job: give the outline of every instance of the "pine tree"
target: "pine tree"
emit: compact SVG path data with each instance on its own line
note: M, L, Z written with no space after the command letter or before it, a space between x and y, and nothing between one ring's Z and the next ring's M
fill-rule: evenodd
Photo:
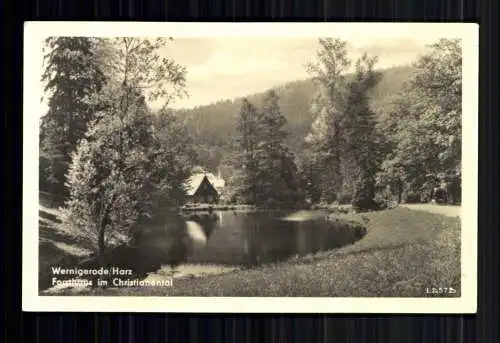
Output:
M258 170L257 172L258 162L257 158L259 146L259 139L258 112L254 105L250 103L247 99L244 99L241 106L238 116L237 127L236 147L237 151L234 155L234 160L235 170L240 171L234 174L240 176L233 179L229 184L230 187L238 189L239 196L244 198L244 200L253 204L257 203L257 184Z
M258 154L258 203L265 206L283 206L293 204L297 201L298 184L297 183L297 171L293 155L283 143L287 135L283 128L286 123L286 120L280 109L279 102L279 98L275 90L269 90L265 96L259 119L258 131L260 139Z
M277 94L273 89L266 93L260 113L258 128L259 132L259 140L258 169L258 204L270 203L268 204L279 202L280 193L285 187L284 183L280 176L282 160L282 144L283 140L286 135L282 128L286 121L280 111Z
M105 78L95 54L95 49L98 39L84 37L52 37L45 40L48 51L45 55L45 70L41 80L45 83L45 91L48 95L48 111L41 121L40 144L41 181L40 188L48 191L57 196L67 196L67 191L64 187L64 176L71 161L71 155L84 134L96 108L95 96L102 88Z
M153 116L153 142L150 148L148 156L150 164L151 175L148 180L151 196L157 200L153 200L157 207L166 208L181 205L184 201L186 197L186 191L184 186L193 169L193 163L196 159L197 153L194 149L191 138L182 122L169 111L165 109L161 109L157 114Z

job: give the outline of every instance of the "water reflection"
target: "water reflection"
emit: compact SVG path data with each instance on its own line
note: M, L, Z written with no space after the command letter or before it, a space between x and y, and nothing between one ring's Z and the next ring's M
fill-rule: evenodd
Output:
M172 270L190 265L225 266L251 266L283 260L293 256L306 254L334 248L353 243L364 235L363 227L343 227L337 222L331 222L325 219L325 214L317 211L294 213L279 211L261 211L236 213L228 211L224 212L194 213L188 215L170 214L151 220L144 228L141 235L132 246L118 248L108 252L105 261L109 265L135 269L136 276L146 277L148 273L167 268Z
M297 215L292 214L293 220L289 220L291 213L272 211L234 213L230 212L220 213L216 220L207 218L203 225L210 222L212 232L202 249L193 250L186 260L187 263L215 263L227 265L239 265L250 266L283 260L292 256L317 252L321 250L330 249L353 243L363 236L362 228L340 227L339 223L327 221L324 212L300 213L301 220Z
M185 218L186 221L198 224L203 231L207 239L209 238L215 228L217 223L219 222L219 225L222 225L222 221L221 219L222 215L220 211L217 213L196 213L187 215Z

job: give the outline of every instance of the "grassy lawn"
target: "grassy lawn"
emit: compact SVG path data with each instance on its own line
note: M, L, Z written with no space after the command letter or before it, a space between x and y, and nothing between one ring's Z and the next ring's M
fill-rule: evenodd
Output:
M355 214L335 215L331 220L350 219L364 224L368 231L365 237L352 245L338 249L292 259L281 263L252 269L235 271L220 275L214 275L193 279L184 279L174 280L173 287L104 289L89 290L79 294L111 296L125 295L130 296L306 296L333 297L425 297L430 295L425 293L426 287L453 287L457 292L451 296L460 296L460 219L422 211L416 211L401 207L389 210L364 214Z

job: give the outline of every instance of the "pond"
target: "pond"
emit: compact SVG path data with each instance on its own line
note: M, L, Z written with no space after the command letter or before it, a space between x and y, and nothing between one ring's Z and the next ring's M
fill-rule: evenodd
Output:
M356 228L344 226L326 219L327 212L315 211L248 211L244 212L230 211L215 211L211 213L187 213L181 218L158 220L145 228L136 246L144 257L140 259L163 269L163 273L170 269L175 269L180 274L198 274L220 272L237 268L246 268L258 265L286 260L297 255L302 255L335 248L354 243L364 235L361 227Z
M109 266L134 270L134 278L161 279L176 277L190 277L228 272L233 270L286 260L293 257L341 247L355 242L364 236L366 230L361 226L346 225L341 221L326 220L327 212L317 211L253 211L219 211L200 213L188 213L181 215L167 215L161 216L144 224L141 235L133 245L121 247L111 250L105 255L105 264ZM96 262L90 261L80 267L87 268Z

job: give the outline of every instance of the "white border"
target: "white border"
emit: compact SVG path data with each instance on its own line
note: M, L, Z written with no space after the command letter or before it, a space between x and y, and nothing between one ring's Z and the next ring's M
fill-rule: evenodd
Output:
M25 24L24 45L24 94L23 195L23 259L22 306L24 311L91 311L114 312L228 312L337 313L475 313L477 306L477 168L478 66L478 24L426 23L180 23L50 22L29 22ZM49 36L161 36L184 37L244 36L253 37L273 36L278 37L316 37L339 36L346 40L367 35L388 38L420 36L461 38L463 43L463 165L462 242L462 298L314 298L174 297L92 297L88 296L72 297L39 297L38 292L38 138L41 90L40 85L42 40Z

